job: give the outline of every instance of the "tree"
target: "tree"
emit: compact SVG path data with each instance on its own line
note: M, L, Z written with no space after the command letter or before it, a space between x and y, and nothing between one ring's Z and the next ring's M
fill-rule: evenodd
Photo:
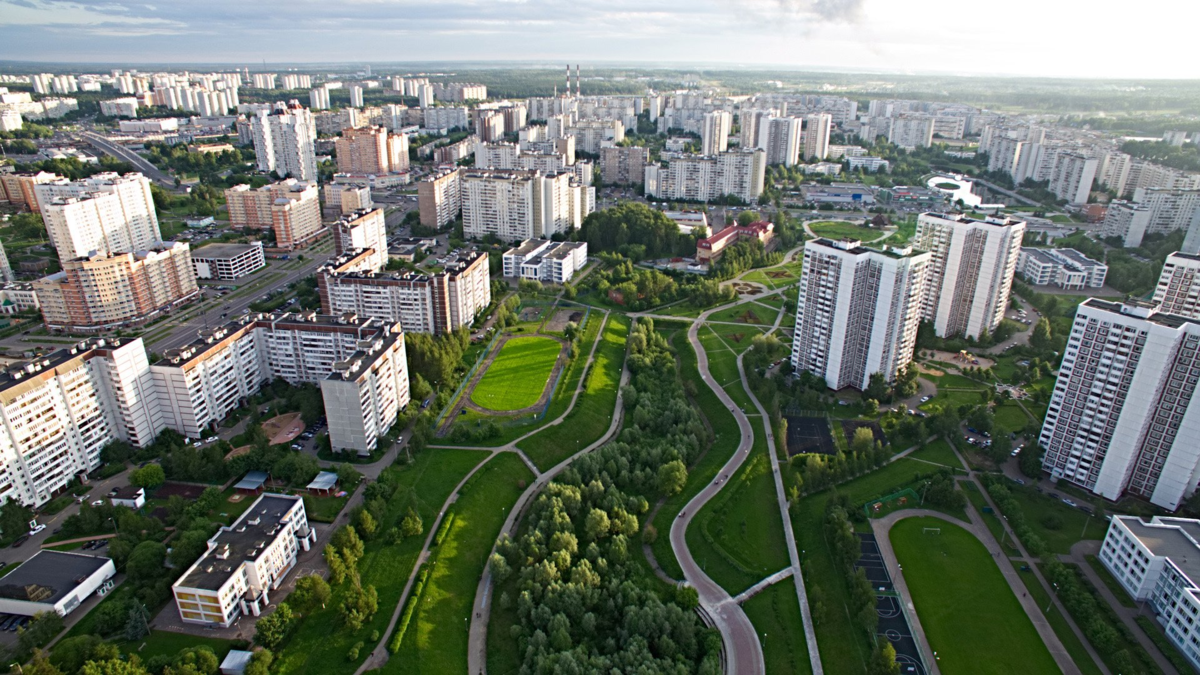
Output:
M98 661L90 661L82 667L77 675L149 675L147 670L142 666L139 658L135 655L126 660L119 658L114 658Z
M321 577L317 575L305 575L296 581L295 589L289 597L287 601L303 614L307 614L324 607L331 597L331 589L327 582Z
M263 648L254 652L242 675L269 675L269 670L274 658L273 654L269 649Z
M685 487L688 477L688 472L686 467L681 460L674 460L663 465L659 468L657 476L659 490L664 494L669 495L673 495L679 493Z
M402 521L400 529L401 533L404 537L417 536L423 534L423 522L419 514L411 507L409 507L405 517Z
M608 514L604 511L599 509L592 509L586 518L585 525L585 531L586 535L589 540L596 540L607 536L609 531L610 526Z
M855 429L850 445L851 452L858 454L869 452L874 446L874 434L871 428L863 426Z
M1045 316L1042 316L1034 326L1030 335L1029 342L1030 346L1039 351L1046 351L1052 348L1052 335L1050 323Z
M18 643L20 650L26 653L31 653L35 648L44 646L64 629L63 617L53 611L37 613L26 627L19 629Z
M119 651L113 644L102 641L100 637L92 634L61 639L54 647L51 662L59 669L68 673L75 673L89 660L102 660L119 657ZM32 672L30 668L26 668L25 673Z
M373 618L378 608L378 595L374 585L364 587L356 581L347 591L339 608L341 620L349 630L356 631Z
M869 417L876 417L879 413L879 404L877 400L869 398L863 402L864 406L864 416Z
M163 675L215 675L219 668L219 661L210 647L205 646L186 648L177 654L172 663L164 669Z
M1036 478L1040 477L1041 470L1040 449L1036 444L1029 443L1020 449L1018 456L1018 465L1021 473L1031 478Z
M31 662L20 670L21 675L64 675L63 671L51 663L44 652L40 650L35 650ZM72 673L79 668L72 668ZM54 649L57 653L58 648Z
M155 541L144 541L135 546L126 563L126 572L133 583L142 583L151 581L162 575L165 570L166 548L162 543Z
M160 464L152 463L144 467L136 470L130 475L130 481L132 485L150 490L163 484L166 480L164 469Z
M341 584L345 579L349 572L345 561L332 544L327 544L324 549L323 554L330 572L330 578L334 584Z
M29 523L33 518L34 513L14 500L10 499L0 507L0 531L9 536L15 538L18 534L26 531Z
M284 601L276 607L275 611L260 618L256 625L255 643L272 650L276 649L286 638L295 623L295 617L288 603Z
M377 521L375 519L367 509L363 509L357 512L354 522L355 527L357 531L361 532L363 537L368 540L373 539L378 529Z
M878 402L887 400L888 396L888 384L882 373L874 373L870 376L867 388L863 392L863 397L867 399L872 399Z
M890 642L884 641L881 643L877 643L876 647L872 654L868 671L870 675L899 675L901 671L900 666L896 660L896 653L894 648Z

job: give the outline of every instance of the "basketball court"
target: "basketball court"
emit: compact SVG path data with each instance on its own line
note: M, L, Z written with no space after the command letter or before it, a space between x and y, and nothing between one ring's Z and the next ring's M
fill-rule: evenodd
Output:
M854 566L864 571L876 594L876 610L879 618L876 633L877 639L884 639L891 643L896 652L896 659L904 675L927 675L921 659L919 646L909 627L902 605L903 600L895 592L893 583L881 554L874 534L859 534L860 544L860 556Z
M824 417L812 417L786 416L787 424L787 451L789 456L800 454L811 453L833 455L837 452L830 429L828 419Z

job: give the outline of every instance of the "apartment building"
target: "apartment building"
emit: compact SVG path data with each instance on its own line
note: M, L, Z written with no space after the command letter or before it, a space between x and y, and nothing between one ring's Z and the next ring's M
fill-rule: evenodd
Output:
M99 102L100 110L102 115L114 117L123 117L136 118L139 105L139 99L134 97L123 97Z
M594 187L581 185L569 171L545 175L535 171L472 170L463 170L461 182L464 236L480 239L490 233L505 241L548 237L557 233L565 233L580 226L583 219L594 205Z
M1126 494L1137 495L1164 509L1175 510L1196 489L1200 474L1200 399L1195 396L1196 372L1200 365L1200 321L1160 312L1154 303L1135 302L1117 303L1091 298L1078 307L1039 440L1045 451L1042 468L1057 480L1065 480L1115 502Z
M441 83L432 85L434 98L439 101L462 102L473 100L482 101L488 98L486 85L475 83Z
M341 399L333 412L326 397L326 414L334 449L369 454L376 444L376 438L362 439L359 431L365 428L375 429L379 435L386 433L409 398L406 359L402 332L399 324L347 313L336 316L319 315L314 312L248 315L220 327L203 331L196 341L181 348L166 351L163 359L150 368L162 402L164 424L190 438L198 438L203 430L217 423L259 390L262 384L280 377L292 384L320 383L330 377L343 381L341 364L358 362L391 376L391 382L373 398L363 399L357 411L348 409Z
M478 136L472 135L460 141L433 148L429 147L434 144L426 144L417 151L427 151L426 157L431 157L436 165L454 165L472 155L479 141Z
M0 504L12 499L26 506L41 506L77 477L100 467L102 447L117 439L140 447L151 443L164 425L150 374L146 352L141 340L101 339L85 341L0 371Z
M727 150L727 143L732 124L732 114L723 110L715 110L704 115L701 130L701 155L714 155Z
M544 239L529 239L503 254L503 276L510 278L525 279L561 284L569 282L575 273L587 265L587 242L556 242Z
M1100 561L1137 602L1149 602L1157 620L1171 641L1195 669L1200 669L1200 629L1195 622L1200 609L1200 520L1154 516L1148 523L1135 516L1114 515L1099 554Z
M350 105L354 108L362 108L364 104L363 88L357 85L351 85L348 89L350 97Z
M1145 233L1160 233L1164 234L1182 230L1189 231L1199 226L1200 220L1200 189L1178 189L1151 188L1135 190L1134 201L1145 205L1150 211L1149 221Z
M795 166L799 161L801 153L805 146L801 119L788 117L767 117L759 121L758 147L766 152L766 164L774 165ZM755 147L754 145L744 146L742 147Z
M131 252L151 248L161 243L159 226L148 179L140 174L133 173L122 176L115 173L101 173L75 182L65 178L34 184L34 190L51 242L62 260L84 257L96 252L107 253Z
M423 106L423 125L427 130L441 134L446 134L455 129L464 130L470 128L470 117L468 108L451 106L447 107L429 107Z
M324 210L326 215L333 216L345 215L363 209L370 209L374 207L369 185L362 183L335 183L326 183L323 189L324 195Z
M921 306L931 254L910 249L869 249L854 240L817 239L806 244L791 359L794 369L808 371L822 377L832 390L848 387L864 391L873 374L881 374L889 383L912 359L921 313Z
M1067 290L1078 290L1103 287L1108 269L1106 265L1091 259L1074 249L1045 249L1021 247L1018 263L1018 268L1023 278L1029 283L1036 286L1054 285Z
M457 169L443 169L419 181L418 186L418 203L421 224L427 227L440 228L454 221L459 215L462 209L462 172Z
M344 215L331 226L334 237L336 255L340 256L353 251L362 251L367 258L361 263L365 269L372 271L382 271L388 263L388 248L386 224L383 208L361 210Z
M926 115L905 115L901 116L888 118L888 140L897 145L910 151L918 147L930 147L932 141L934 117Z
M330 108L330 101L329 90L326 86L321 86L310 90L309 94L310 98L310 110L325 110Z
M625 139L625 125L619 120L578 120L568 126L563 135L575 137L576 150L594 155L599 154L602 148L608 145L616 145Z
M207 551L171 585L180 619L185 623L227 628L243 616L260 616L270 605L272 596L295 565L300 551L307 551L316 544L316 531L309 526L302 496L264 493L231 526L221 528L208 542Z
M295 201L304 203L302 210L316 209L318 221L320 216L319 197L315 182L304 182L291 178L254 189L245 184L240 184L224 190L231 226L237 228L269 229L274 227L272 208L279 200Z
M600 165L602 178L605 184L612 185L619 185L642 184L644 180L645 166L649 159L648 149L641 147L631 146L629 147L606 147L601 150L600 157Z
M37 199L36 186L40 184L57 181L61 178L53 173L39 171L35 173L0 173L0 201L4 201L20 209L26 209L35 213L40 212L40 206Z
M1049 188L1056 196L1073 204L1083 204L1087 203L1095 177L1099 160L1078 152L1061 152L1055 159L1053 172L1050 176Z
M298 101L292 100L287 103L277 102L271 111L259 110L250 119L251 131L258 169L264 172L274 172L279 175L305 181L317 181L317 172L315 154L316 125L311 111L301 106Z
M197 278L215 280L235 280L253 273L266 266L262 242L256 241L245 244L232 244L224 243L210 244L192 252L191 258Z
M281 81L283 89L291 90L298 89L308 89L312 87L312 75L291 73L282 75Z
M1190 173L1156 164L1150 161L1133 159L1130 163L1123 190L1118 193L1122 196L1131 196L1141 189L1192 190L1200 189L1200 173Z
M253 75L253 87L259 89L272 89L276 88L277 74L271 73L257 73Z
M747 203L754 203L762 193L765 176L766 154L762 149L739 149L711 156L685 155L671 159L666 167L651 163L645 167L645 193L647 197L668 200L713 201L723 197L733 196Z
M50 330L76 332L98 332L139 325L198 298L200 294L187 243L174 242L134 253L102 254L62 261L62 271L35 281L34 285L46 326Z
M1012 281L1018 264L1020 249L1027 223L1015 219L989 217L979 220L960 214L921 213L918 219L917 231L912 241L912 247L932 253L923 303L923 316L934 323L936 334L943 337L955 335L977 338L985 331L993 331L999 324L1009 303Z
M474 164L476 168L509 170L518 168L517 160L520 150L517 144L499 141L493 142L481 141L476 144L474 154Z
M0 240L0 283L10 283L16 280L9 261L4 249L3 242Z
M806 161L817 160L824 160L828 155L830 134L832 122L832 116L825 113L820 113L806 116L804 120L804 157Z
M1152 301L1157 303L1160 312L1200 320L1200 254L1177 252L1169 255L1164 264Z
M1146 204L1122 200L1113 200L1109 204L1103 221L1100 226L1100 231L1103 237L1120 237L1125 247L1132 248L1140 246L1142 240L1150 224L1153 213L1150 207Z
M386 128L379 126L370 126L356 129L348 128L342 131L342 136L335 141L338 168L341 173L370 176L404 172L409 168L408 139L404 134L390 134Z
M487 252L471 251L452 258L441 271L430 275L411 273L379 273L366 268L358 254L349 253L331 261L317 271L318 289L323 313L334 314L348 312L399 323L407 333L443 334L469 325L491 305L491 290Z

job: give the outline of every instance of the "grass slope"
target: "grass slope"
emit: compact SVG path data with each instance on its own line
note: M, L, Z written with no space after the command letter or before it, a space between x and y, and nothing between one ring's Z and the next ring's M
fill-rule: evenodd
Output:
M1052 673L1058 670L1054 660L990 555L979 541L964 529L935 518L912 518L898 522L888 533L899 563L902 567L916 610L933 650L938 653L940 670L947 675L1027 672ZM923 535L922 527L940 527L941 535Z
M578 450L600 438L610 425L616 402L630 324L628 317L613 315L604 326L592 367L585 377L585 388L575 406L561 424L548 427L520 442L519 446L541 470L549 469Z
M449 534L434 552L433 568L401 648L380 672L387 673L462 673L467 670L469 621L476 588L493 545L507 516L523 489L533 477L522 461L513 453L499 453L466 484L452 508L455 515Z
M743 608L753 624L762 644L767 673L812 673L810 665L797 595L793 580L789 577L769 587L745 602Z
M542 394L561 348L559 342L543 337L530 336L513 338L507 341L472 393L471 400L482 407L495 411L518 410L535 404Z

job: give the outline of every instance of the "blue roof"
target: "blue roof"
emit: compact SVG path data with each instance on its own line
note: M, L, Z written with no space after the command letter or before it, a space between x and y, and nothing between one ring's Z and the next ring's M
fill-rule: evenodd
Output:
M249 471L243 478L243 479L234 486L235 489L244 490L256 490L263 487L268 478L268 473L263 471Z
M335 472L321 471L317 475L306 487L310 490L327 490L332 488L336 485L338 477Z

